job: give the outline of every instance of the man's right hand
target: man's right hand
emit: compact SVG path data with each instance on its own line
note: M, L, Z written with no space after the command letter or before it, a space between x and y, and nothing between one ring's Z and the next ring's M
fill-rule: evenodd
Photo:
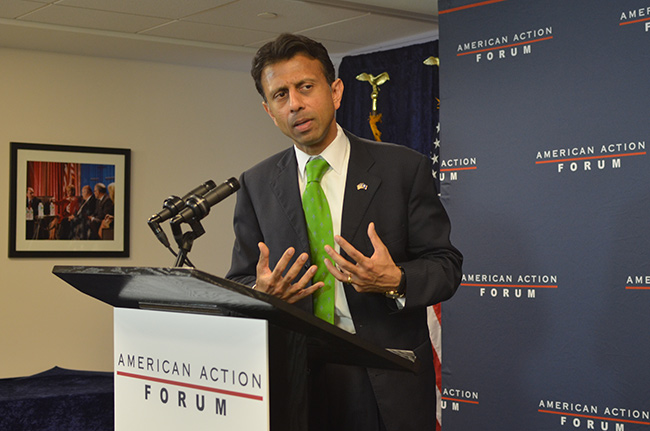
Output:
M314 292L325 285L322 281L309 286L310 281L316 272L316 265L312 265L298 281L294 283L294 279L297 277L308 258L308 254L304 253L300 255L285 273L285 271L295 253L295 249L291 247L286 250L273 270L269 267L269 250L265 243L261 242L258 245L260 252L258 263L256 269L257 274L255 289L269 294L282 299L289 303L294 303L301 299L314 293Z

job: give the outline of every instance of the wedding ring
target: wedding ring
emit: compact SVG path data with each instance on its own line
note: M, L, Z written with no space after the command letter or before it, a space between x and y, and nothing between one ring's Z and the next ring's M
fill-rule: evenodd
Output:
M352 284L352 275L350 274L348 274L347 284L348 282L348 284Z

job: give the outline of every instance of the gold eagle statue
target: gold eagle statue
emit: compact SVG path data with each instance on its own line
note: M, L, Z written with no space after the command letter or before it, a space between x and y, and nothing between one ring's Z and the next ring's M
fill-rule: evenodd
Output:
M436 66L434 65L440 66L440 61L438 57L430 56L432 57L428 57L424 62L425 65Z
M356 76L356 79L360 81L365 81L369 82L372 86L372 91L371 95L372 103L372 112L374 115L377 111L377 100L379 91L378 87L390 79L388 72L384 72L376 76L364 72Z

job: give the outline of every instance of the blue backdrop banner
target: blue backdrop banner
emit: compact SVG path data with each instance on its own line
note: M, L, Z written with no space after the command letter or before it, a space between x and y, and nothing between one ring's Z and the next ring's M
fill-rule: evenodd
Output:
M443 305L443 431L493 430L650 430L650 345L646 333L650 325L650 227L650 173L646 145L650 140L650 4L649 0L495 0L484 2L440 0L440 56L441 190L453 224L452 239L465 256L463 284L453 299Z

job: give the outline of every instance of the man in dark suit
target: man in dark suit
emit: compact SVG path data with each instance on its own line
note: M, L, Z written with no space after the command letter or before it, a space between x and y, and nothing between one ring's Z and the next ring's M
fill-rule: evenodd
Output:
M96 209L96 199L93 193L93 189L88 185L82 186L81 198L82 202L76 213L71 221L72 239L77 240L85 240L90 238L90 221Z
M101 239L99 232L102 222L106 217L107 215L112 216L114 215L114 204L109 195L106 186L102 183L97 183L94 188L94 194L96 201L95 212L89 217L91 230L90 239Z
M227 277L283 299L310 312L313 308L312 294L324 286L324 281L313 279L321 262L310 260L310 245L301 198L306 183L305 165L315 158L323 158L330 166L320 182L330 207L335 244L323 247L329 258L324 260L327 270L336 278L334 324L381 347L413 350L423 364L419 374L347 366L327 365L311 370L311 429L338 430L412 430L435 429L435 375L425 307L450 298L460 283L462 255L449 242L450 222L437 196L428 158L404 147L367 141L346 132L336 124L335 117L343 92L343 83L335 77L334 68L324 47L308 38L286 34L260 48L254 60L252 72L265 109L279 129L293 141L293 147L273 156L242 174L234 218L235 242L230 270Z

